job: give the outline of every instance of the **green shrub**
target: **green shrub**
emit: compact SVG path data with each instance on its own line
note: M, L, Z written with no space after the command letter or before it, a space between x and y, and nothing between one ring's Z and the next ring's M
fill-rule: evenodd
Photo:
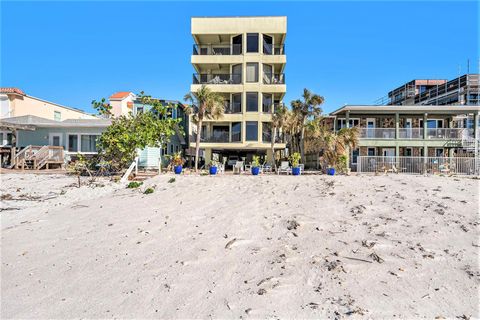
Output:
M154 192L154 189L150 187L148 187L144 192L144 194L150 194Z
M171 177L168 181L168 183L172 183L176 181L176 179L172 177L172 179Z
M294 168L298 167L300 163L301 157L300 153L296 152L289 157L289 159L291 163Z
M260 156L254 155L252 159L252 167L260 167Z
M143 183L144 182L133 181L131 182L127 185L127 188L136 188L140 187Z

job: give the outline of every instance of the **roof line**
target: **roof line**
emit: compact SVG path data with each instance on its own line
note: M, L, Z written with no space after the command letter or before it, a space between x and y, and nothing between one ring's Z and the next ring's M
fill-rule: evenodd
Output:
M25 96L30 98L35 99L39 101L46 102L50 104L51 104L67 109L74 111L83 113L83 114L91 116L97 116L90 114L83 110L76 108L61 105L57 103L56 103L43 99L29 95L25 94Z

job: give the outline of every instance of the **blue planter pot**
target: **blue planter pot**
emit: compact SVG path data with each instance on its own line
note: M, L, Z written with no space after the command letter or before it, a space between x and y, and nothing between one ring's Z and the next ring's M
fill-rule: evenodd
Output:
M327 174L329 175L333 175L332 176L335 174L335 168L328 168L327 170Z
M259 169L261 168L257 167L252 167L251 169L252 175L258 175L259 173Z
M296 175L294 176L300 175L300 167L293 167L292 170L292 175Z
M211 166L209 169L210 176L211 175L216 175L217 173L217 167L215 166Z
M174 169L175 174L181 174L182 172L182 167L180 164L179 166L175 166Z

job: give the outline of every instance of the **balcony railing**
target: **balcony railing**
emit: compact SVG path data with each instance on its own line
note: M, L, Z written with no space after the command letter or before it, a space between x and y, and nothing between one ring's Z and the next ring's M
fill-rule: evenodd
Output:
M285 55L285 46L284 44L280 45L266 44L265 42L263 45L263 53L269 55Z
M193 84L241 84L242 80L242 75L240 74L193 74Z
M423 139L423 128L400 128L399 131L399 138L402 139Z
M193 44L193 55L242 55L242 44L219 44L201 45Z
M262 132L262 141L265 143L271 143L271 136L272 136L271 132ZM282 137L281 135L277 133L277 135L275 139L275 143L282 143L283 141Z
M266 84L285 84L285 74L283 73L264 73L263 76L263 83Z
M462 128L427 128L427 134L426 139L462 140L473 136L473 130ZM359 128L360 136L361 139L395 139L395 128ZM424 128L399 128L399 134L398 139L423 139L424 135Z
M232 133L231 136L231 141L230 138L230 133L228 132L214 132L208 135L202 135L201 139L200 140L201 142L210 143L230 143L241 142L241 133L237 132ZM195 142L197 134L193 132L191 141Z
M227 114L241 113L242 111L242 106L240 102L235 102L233 103L226 103L225 106L224 112Z
M359 128L360 138L367 139L395 139L395 128Z
M461 140L463 137L471 135L468 129L460 128L427 128L427 139L432 139Z
M272 104L262 104L262 112L265 113L271 113L278 108L284 104L282 103L276 103Z

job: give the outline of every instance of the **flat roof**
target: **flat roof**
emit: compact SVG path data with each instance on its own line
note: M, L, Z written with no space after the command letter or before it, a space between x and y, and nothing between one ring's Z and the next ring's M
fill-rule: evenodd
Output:
M352 113L367 113L371 114L376 113L381 113L394 114L398 112L417 114L430 113L438 113L436 114L445 113L465 113L480 112L480 106L462 105L420 105L398 106L387 105L383 106L365 105L346 105L330 113L330 115L336 115L344 113L348 111Z
M7 124L26 125L24 126L43 127L68 128L77 128L81 127L86 128L91 128L98 127L102 128L107 127L111 124L111 120L109 119L98 118L94 119L69 119L62 121L56 121L36 116L30 115L25 116L21 116L2 119L2 123Z

